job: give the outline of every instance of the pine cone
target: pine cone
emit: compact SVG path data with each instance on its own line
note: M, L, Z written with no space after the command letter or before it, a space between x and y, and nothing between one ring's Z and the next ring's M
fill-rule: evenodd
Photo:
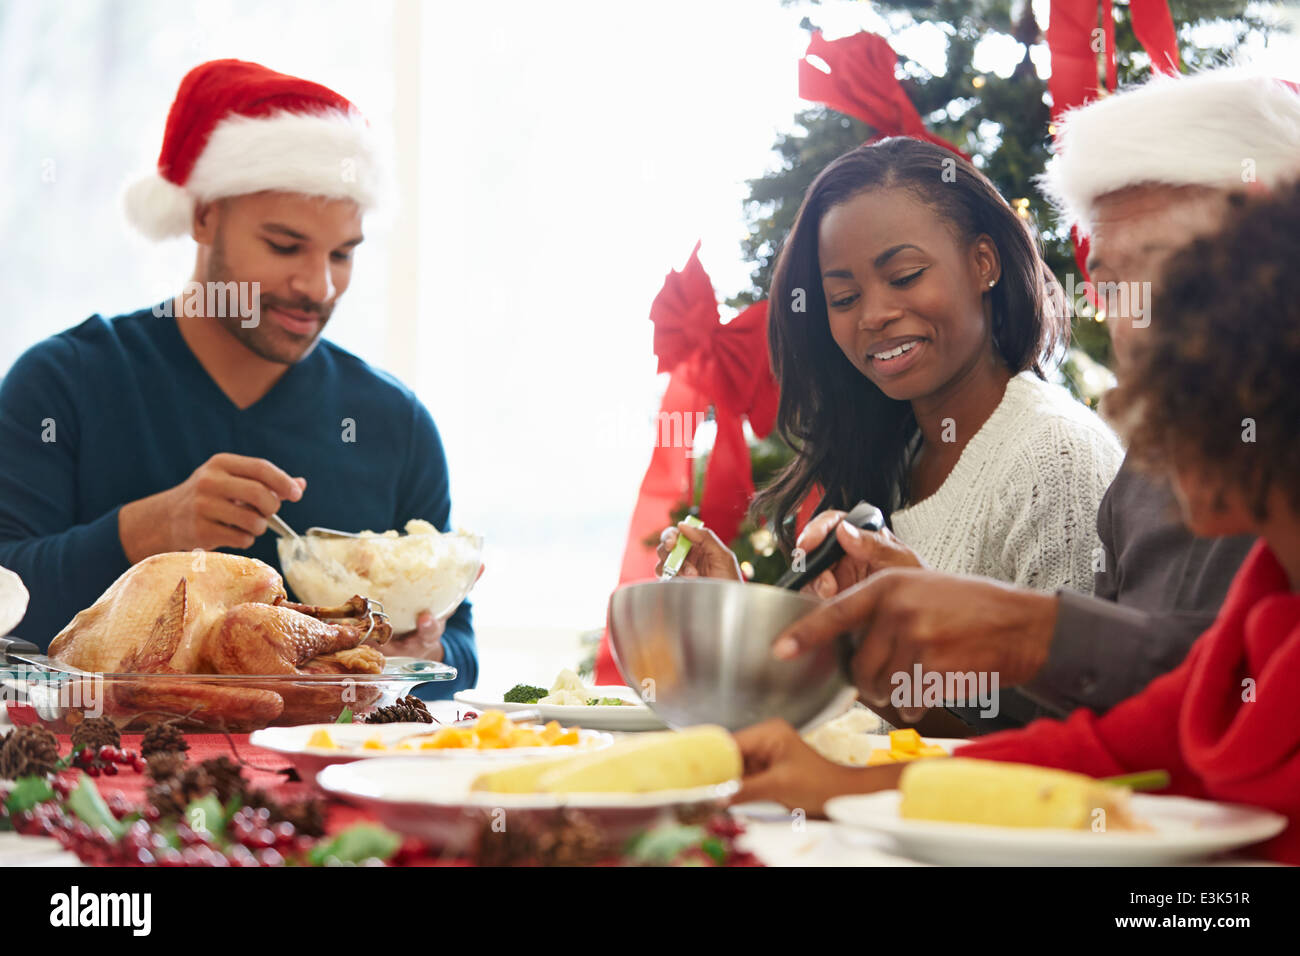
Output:
M121 735L116 723L109 717L95 717L85 719L73 729L71 736L72 752L77 753L87 748L97 752L102 746L120 747Z
M216 784L209 772L201 765L186 767L179 775L157 784L148 791L147 796L150 803L157 808L164 817L181 816L193 801L215 790Z
M284 821L292 824L298 834L314 837L325 836L325 808L324 801L318 798L308 798L303 800L280 805L277 810L272 809L272 822Z
M188 744L180 730L172 723L168 722L155 725L149 728L143 736L141 746L141 753L146 759L154 754L172 751L179 752L188 751Z
M174 777L178 777L183 771L187 763L184 753L177 751L163 751L152 755L147 760L147 775L157 783L165 782Z
M213 782L218 798L223 805L233 797L244 793L247 783L242 775L242 769L227 757L223 755L200 762L199 767L206 772Z
M564 810L557 815L553 824L539 830L536 839L536 859L542 866L579 866L590 865L615 856L615 849L594 823L578 811Z
M433 723L434 719L423 700L411 695L400 699L391 706L376 709L362 721L371 724L406 722Z
M494 817L485 816L469 856L474 866L487 867L530 865L537 863L537 841L535 832L527 824L512 820L505 829L496 829Z
M0 741L0 779L16 779L23 776L33 775L42 776L54 772L60 759L58 739L51 731L39 726L18 727Z
M157 809L163 819L180 817L188 806L188 802L184 800L183 792L178 778L173 777L156 784L148 789L145 796L149 804Z

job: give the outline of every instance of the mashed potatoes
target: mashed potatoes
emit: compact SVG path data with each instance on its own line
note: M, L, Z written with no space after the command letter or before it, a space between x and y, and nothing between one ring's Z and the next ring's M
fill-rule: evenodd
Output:
M880 734L885 727L880 718L864 706L857 704L842 715L817 727L804 735L804 740L815 750L828 760L850 766L866 766L873 748L871 734Z
M453 611L464 599L474 582L480 565L482 538L461 530L443 534L427 521L414 519L405 524L406 535L392 529L381 534L365 530L359 538L308 538L312 551L337 563L337 574L320 561L293 560L293 543L282 539L277 544L285 577L300 602L321 605L337 605L358 594L381 603L396 633L414 630L417 614L426 609L440 617Z

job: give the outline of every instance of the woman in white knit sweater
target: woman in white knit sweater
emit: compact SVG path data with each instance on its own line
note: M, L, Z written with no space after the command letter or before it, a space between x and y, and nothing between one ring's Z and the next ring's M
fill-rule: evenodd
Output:
M799 539L801 549L815 548L842 510L865 498L886 510L892 530L863 540L844 525L838 532L852 554L811 586L826 597L884 566L924 564L944 571L977 574L1045 590L1091 591L1098 543L1095 525L1099 502L1119 466L1123 453L1110 429L1063 388L1044 381L1043 368L1069 337L1059 291L1026 224L974 166L940 146L909 138L893 138L857 148L832 162L811 185L774 272L769 309L771 356L782 389L777 429L798 452L795 461L756 499L755 508L774 517L788 547L793 544L793 515L810 495L820 496L819 513ZM679 530L696 542L682 573L738 577L734 555L707 531L681 525L665 531L661 552L671 547Z

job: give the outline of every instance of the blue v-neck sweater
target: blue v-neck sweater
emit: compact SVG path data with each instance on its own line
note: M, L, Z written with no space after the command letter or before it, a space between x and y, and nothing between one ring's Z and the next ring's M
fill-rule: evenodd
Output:
M211 456L223 452L266 458L291 475L308 479L303 499L283 504L280 513L293 528L320 526L349 530L401 528L410 518L423 518L443 530L450 528L449 474L439 434L428 411L407 387L323 338L306 358L294 365L260 401L242 411L227 398L187 346L173 317L156 317L151 308L109 320L97 316L35 345L20 358L0 384L0 564L19 574L32 596L28 611L14 633L45 647L78 611L90 605L129 565L118 534L118 510L124 504L178 485ZM449 619L443 638L446 662L459 669L458 680L433 685L439 698L475 684L478 665L468 601ZM273 534L267 532L243 553L279 568Z

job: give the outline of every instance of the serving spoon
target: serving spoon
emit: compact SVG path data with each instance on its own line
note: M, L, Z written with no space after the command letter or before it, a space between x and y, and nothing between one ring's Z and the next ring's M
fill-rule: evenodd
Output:
M336 560L320 554L310 546L307 539L297 534L278 514L274 513L268 517L268 527L283 539L291 541L293 545L292 560L297 561L313 561L325 569L328 574L338 582L345 583L349 579L346 571ZM358 537L342 532L332 532L335 537ZM307 533L310 537L313 531L325 531L329 529L312 528ZM316 535L322 537L327 537L330 535Z

